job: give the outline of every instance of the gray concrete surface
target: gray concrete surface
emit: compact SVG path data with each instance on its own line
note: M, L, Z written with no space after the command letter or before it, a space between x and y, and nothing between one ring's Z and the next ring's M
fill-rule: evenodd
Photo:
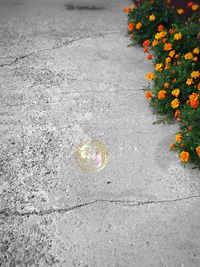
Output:
M141 48L137 46L128 48L129 39L126 35L126 17L121 11L123 6L130 2L123 0L90 0L0 0L0 55L1 145L0 216L1 220L0 235L0 266L5 267L10 266L109 267L180 267L200 267L200 173L190 166L184 168L180 164L176 154L169 151L169 145L174 139L174 134L178 129L176 125L152 125L156 119L144 98L142 88L147 85L145 74L152 68L147 62ZM73 152L82 139L88 137L98 139L109 148L110 158L107 168L98 174L82 173L74 163Z

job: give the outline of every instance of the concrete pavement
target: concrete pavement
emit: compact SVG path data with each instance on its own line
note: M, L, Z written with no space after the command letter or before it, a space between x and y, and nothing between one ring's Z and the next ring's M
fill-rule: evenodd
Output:
M73 266L90 267L180 267L200 267L200 172L189 166L185 168L181 166L175 153L169 152L169 145L174 139L174 134L178 129L176 125L152 125L156 119L144 97L142 89L147 85L145 74L153 68L145 59L142 48L136 46L127 48L130 42L126 34L126 17L122 12L122 7L130 3L125 0L115 1L79 0L0 0L0 63L1 139L0 222L0 266L50 266L69 267ZM101 173L82 173L76 165L73 155L74 150L84 138L94 138L100 140L107 146L110 156L108 166Z

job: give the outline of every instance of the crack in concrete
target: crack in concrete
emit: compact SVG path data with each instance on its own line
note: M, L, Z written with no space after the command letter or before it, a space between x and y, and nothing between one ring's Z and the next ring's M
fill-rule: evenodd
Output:
M15 211L13 212L7 209L0 211L0 215L8 217L13 216L21 216L19 217L35 215L42 216L58 213L60 214L69 212L80 208L89 206L93 205L97 203L109 203L120 204L124 206L138 207L140 206L151 205L162 204L166 203L166 204L179 202L181 201L193 199L200 198L200 195L192 195L194 196L190 196L179 198L174 199L154 200L139 201L123 200L116 200L102 199L98 199L93 201L80 204L72 206L73 207L63 208L59 208L57 209L53 208L45 210L36 210L29 212L21 212Z
M30 56L35 55L41 52L48 51L50 51L58 49L69 45L82 39L95 38L102 37L113 34L121 32L119 31L112 31L114 32L101 33L97 35L92 36L86 35L81 36L77 38L75 38L69 41L66 41L59 45L55 46L51 48L47 48L43 49L33 52L32 52L28 54L16 57L14 60L8 63L6 63L0 64L0 67L11 66L13 65L20 60L26 58Z

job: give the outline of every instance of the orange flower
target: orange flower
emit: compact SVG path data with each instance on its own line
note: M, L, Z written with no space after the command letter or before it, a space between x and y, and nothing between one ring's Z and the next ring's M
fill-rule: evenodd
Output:
M184 58L187 60L194 58L193 57L193 55L190 51L189 53L185 54Z
M172 95L175 95L173 96L178 97L180 93L180 89L178 88L177 88L172 91Z
M152 54L149 54L147 57L148 60L151 60L153 56Z
M151 90L147 90L145 93L145 96L148 101L151 97L152 99L152 91Z
M144 49L144 53L148 53L149 49L150 48L146 47Z
M170 67L170 65L168 64L165 65L165 70L169 69Z
M188 126L188 130L191 131L192 131L193 127L192 126Z
M143 43L144 48L145 47L150 45L150 41L149 40L145 40Z
M197 88L199 91L200 89L200 83L198 83Z
M171 50L172 48L172 44L170 43L166 43L164 46L164 50L167 51Z
M167 57L166 60L167 63L170 63L171 62L171 58L169 57Z
M164 83L164 87L167 88L169 88L170 84L168 83Z
M193 6L192 4L192 10L194 11L198 10L199 7L198 4L194 4Z
M157 28L158 31L160 32L164 30L164 27L161 23Z
M188 162L189 158L189 153L185 151L182 151L180 154L180 160L183 162Z
M195 62L199 61L198 60L198 57L194 57L193 60Z
M172 81L172 83L175 83L176 82L176 78L175 77Z
M131 10L131 8L129 7L124 7L123 10L124 13L129 13Z
M173 57L175 54L175 50L169 52L169 56L173 58Z
M179 111L181 110L176 110L174 116L177 117L179 116L181 112Z
M180 9L177 9L177 13L180 15L181 15L185 12L184 11L181 7Z
M160 37L162 38L166 36L167 34L167 32L166 31L162 31L161 33L160 31Z
M156 40L155 39L152 43L152 46L154 46L158 45L158 41Z
M134 23L129 23L128 25L128 29L131 33L134 29Z
M192 79L187 79L186 84L189 86L193 84L194 83Z
M166 43L167 39L168 38L162 38L162 42L165 43Z
M171 107L174 109L176 109L179 105L180 103L178 99L176 97L171 103Z
M151 72L147 73L146 78L148 80L152 80L153 78L153 74L154 73Z
M172 35L175 31L175 29L169 29L169 33Z
M196 151L199 157L200 157L200 147L199 145L196 149Z
M164 90L160 90L158 93L158 99L163 100L166 96L166 91Z
M175 56L175 59L178 59L179 57L179 55L177 53Z
M193 71L191 74L192 79L193 78L197 78L200 77L200 72L198 71Z
M180 143L182 140L182 134L180 133L176 135L176 139L175 137L177 143Z
M175 146L173 143L171 144L170 145L170 150L174 150Z
M195 93L192 93L192 96L191 94L189 98L190 104L190 106L195 109L198 107L199 103L198 97L199 99L199 94Z
M139 21L136 25L136 29L140 30L142 27L142 23L140 22Z
M149 20L151 21L155 21L156 18L154 14L153 14L149 16Z

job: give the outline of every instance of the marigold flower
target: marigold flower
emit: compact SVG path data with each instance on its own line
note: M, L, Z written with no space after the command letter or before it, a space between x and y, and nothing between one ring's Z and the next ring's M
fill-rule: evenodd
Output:
M183 137L181 133L180 133L176 135L176 139L175 137L177 143L180 143L181 142Z
M193 71L191 74L192 79L193 78L197 78L200 77L200 72L198 71Z
M156 33L155 38L156 40L160 40L162 38L160 33Z
M193 57L193 55L190 51L189 53L185 54L184 58L187 60L194 58Z
M167 39L168 38L162 38L162 42L165 43L166 43Z
M148 80L152 80L153 78L153 74L154 73L151 72L147 73L146 78Z
M149 16L149 20L151 21L155 21L156 18L154 14L153 14Z
M200 157L200 147L199 145L196 149L196 151L199 157Z
M186 84L189 86L193 84L194 83L192 79L187 79Z
M175 59L178 59L179 58L179 54L176 54L175 57Z
M161 23L159 26L158 24L157 30L160 32L164 30L164 27Z
M134 23L128 23L128 29L131 33L134 29Z
M172 83L175 83L176 82L176 78L175 77L172 81Z
M162 38L166 36L167 34L167 32L166 31L162 31L161 30L160 35Z
M180 154L180 160L183 162L188 162L189 158L189 156L190 156L188 152L184 151L183 150Z
M145 93L145 96L148 101L151 97L152 99L152 91L151 90L147 90Z
M169 69L170 67L170 65L168 64L165 65L165 70Z
M181 15L185 12L184 11L181 7L180 9L177 9L177 13L180 15Z
M170 63L171 62L171 58L169 57L167 57L166 60L167 63Z
M172 48L172 44L170 43L166 43L164 46L164 50L167 51L171 50Z
M148 53L149 49L150 48L146 47L144 49L144 53Z
M169 29L169 33L172 35L175 31L175 29Z
M162 71L163 64L161 63L156 64L156 68L155 66L156 71Z
M158 45L158 41L156 40L155 39L152 43L152 45L153 47L157 45Z
M149 54L147 57L148 60L151 60L153 56L152 54Z
M180 103L178 99L176 97L171 103L171 107L174 109L176 109L179 105Z
M180 89L178 88L177 88L172 91L172 95L175 95L173 96L178 97L180 93Z
M170 86L170 84L168 83L164 83L164 87L167 88L171 87Z
M164 90L160 90L158 93L158 99L163 100L166 96L166 91Z
M200 89L200 83L198 83L197 88L199 91Z
M174 116L177 117L179 116L181 112L179 111L181 110L176 110Z
M175 50L173 50L169 52L169 56L173 58L173 57L175 54Z
M190 106L195 109L197 108L199 104L199 99L198 101L199 94L195 93L192 94L192 96L191 94L189 98L190 102Z
M142 25L141 21L140 23L139 21L136 25L136 29L139 29L137 30L141 29Z
M129 7L124 7L123 10L124 13L129 13L131 10L131 8Z
M170 145L170 150L174 150L175 146L172 142Z
M198 57L194 57L193 60L195 62L199 61L198 60Z
M183 120L180 118L175 119L179 122L181 122Z
M199 6L198 4L194 4L193 6L192 4L192 10L194 11L198 10Z
M191 131L192 131L193 127L190 125L189 127L188 125L188 130Z
M199 54L199 48L194 48L193 51L194 54Z
M189 2L187 6L188 7L192 7L193 3L194 2Z
M144 48L145 47L150 45L150 41L149 40L145 40L143 43Z
M182 39L182 34L180 33L176 33L174 36L174 40L178 40Z
M135 4L131 4L130 9L132 10L137 9L137 6Z

